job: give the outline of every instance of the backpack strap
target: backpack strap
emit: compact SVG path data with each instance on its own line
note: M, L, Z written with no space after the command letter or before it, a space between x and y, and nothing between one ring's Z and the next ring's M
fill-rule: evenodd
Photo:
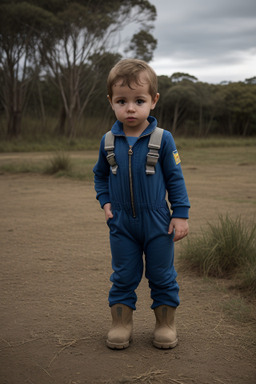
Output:
M114 150L115 146L114 145L115 137L111 131L108 131L105 136L105 141L104 148L107 153L107 157L106 158L111 168L112 173L115 175L116 175L118 166L115 159L115 155Z
M156 127L154 131L151 133L150 138L148 145L149 151L147 155L146 166L146 174L151 175L155 174L155 167L158 161L159 157L159 150L161 147L161 143L164 130L158 127ZM115 137L111 131L108 131L105 136L104 148L107 153L106 158L111 168L112 173L116 176L117 172L118 166L115 159L115 155L114 151L115 147L114 143L115 141Z
M151 134L150 139L148 145L149 151L147 155L146 168L146 173L147 175L151 175L155 174L155 168L159 158L159 149L161 148L161 144L163 133L164 130L158 127L156 127L154 131Z

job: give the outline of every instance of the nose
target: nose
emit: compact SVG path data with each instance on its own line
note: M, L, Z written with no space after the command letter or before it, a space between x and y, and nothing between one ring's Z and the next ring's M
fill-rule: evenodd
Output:
M134 105L134 103L130 102L132 103L128 103L127 107L127 111L129 112L133 112L135 110Z

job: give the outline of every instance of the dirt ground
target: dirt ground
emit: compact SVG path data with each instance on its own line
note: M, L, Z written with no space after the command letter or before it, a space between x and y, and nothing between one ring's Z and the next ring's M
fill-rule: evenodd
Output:
M115 384L119 383L224 384L254 384L256 380L256 349L255 302L230 287L231 281L204 279L182 270L178 260L180 244L176 247L177 252L176 263L180 288L181 305L177 311L178 345L174 350L158 350L152 346L152 334L154 326L154 314L150 308L151 302L147 280L143 279L137 291L138 297L137 309L134 314L134 339L129 349L114 352L106 347L105 340L111 321L107 298L110 286L111 262L108 240L108 230L101 210L96 200L93 185L85 182L37 175L14 175L0 174L0 283L0 384ZM255 219L255 166L247 164L225 165L221 164L213 170L202 163L201 167L184 167L184 172L192 206L190 221L190 236L196 235L208 220L217 220L219 213L239 214L251 220Z

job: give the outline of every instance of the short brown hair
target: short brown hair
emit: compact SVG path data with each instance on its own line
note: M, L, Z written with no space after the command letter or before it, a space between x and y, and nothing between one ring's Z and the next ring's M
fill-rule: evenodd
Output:
M108 95L110 99L112 99L113 93L112 87L120 80L123 80L122 86L128 85L131 88L132 83L140 84L139 75L143 72L145 72L148 78L149 86L149 92L153 100L157 93L158 85L157 76L155 72L145 61L136 59L122 59L112 68L109 74L107 81L107 85Z

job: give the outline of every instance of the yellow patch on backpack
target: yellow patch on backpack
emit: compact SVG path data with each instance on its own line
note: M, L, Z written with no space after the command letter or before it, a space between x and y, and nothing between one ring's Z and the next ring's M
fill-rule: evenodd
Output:
M176 150L172 152L174 153L173 154L176 165L178 165L181 161L177 150Z

